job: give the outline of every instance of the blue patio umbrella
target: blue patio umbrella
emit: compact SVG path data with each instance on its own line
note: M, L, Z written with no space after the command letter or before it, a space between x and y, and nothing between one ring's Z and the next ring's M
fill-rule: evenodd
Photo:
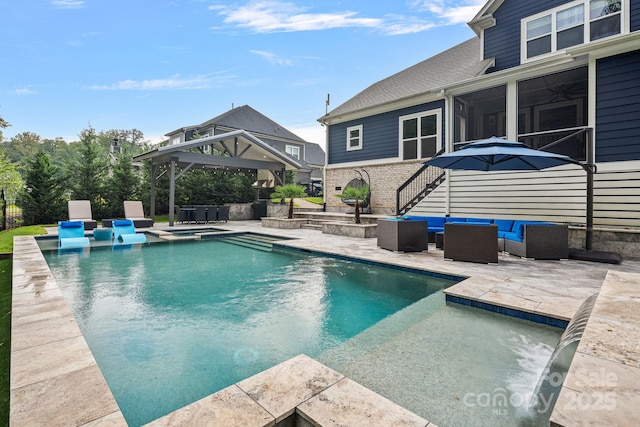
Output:
M489 171L539 170L567 164L576 164L584 167L582 163L567 156L533 149L522 143L509 141L503 138L494 137L469 144L457 151L440 155L429 160L425 164L446 169Z
M596 171L596 165L588 162L584 163L567 156L533 149L522 143L510 141L503 138L492 137L466 145L457 151L440 155L428 160L424 164L445 169L482 171L515 171L538 170L569 164L574 164L583 168L587 174L587 202L586 233L585 249L591 252L593 235L593 175Z

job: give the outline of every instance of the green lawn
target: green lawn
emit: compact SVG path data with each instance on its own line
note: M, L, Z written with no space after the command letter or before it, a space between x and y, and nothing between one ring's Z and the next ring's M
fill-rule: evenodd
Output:
M28 226L20 227L15 229L5 230L0 232L0 252L12 252L13 248L13 236L32 235L37 235L46 234L45 226L36 225L34 226Z
M0 259L0 425L9 425L10 376L10 354L11 322L11 283L12 259Z

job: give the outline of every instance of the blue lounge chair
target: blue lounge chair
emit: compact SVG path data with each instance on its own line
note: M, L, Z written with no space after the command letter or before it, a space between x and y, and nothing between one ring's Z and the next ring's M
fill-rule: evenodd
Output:
M60 221L58 224L58 245L60 249L66 249L88 247L90 246L89 238L84 236L84 225L83 221Z
M145 234L141 233L136 233L134 223L131 219L126 219L124 220L115 220L112 222L112 226L114 238L114 245L125 244L145 243L147 240Z

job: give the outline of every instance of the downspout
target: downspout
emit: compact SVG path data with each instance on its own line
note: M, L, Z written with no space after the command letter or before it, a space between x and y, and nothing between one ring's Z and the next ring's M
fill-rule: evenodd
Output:
M443 145L445 148L445 152L453 152L453 139L454 132L452 128L452 123L455 123L455 111L453 97L447 93L445 89L441 89L441 95L445 102L444 101L445 114L443 114L444 120L444 126ZM450 177L451 171L447 169L445 172L446 176L445 183L445 198L444 215L449 217L450 211Z

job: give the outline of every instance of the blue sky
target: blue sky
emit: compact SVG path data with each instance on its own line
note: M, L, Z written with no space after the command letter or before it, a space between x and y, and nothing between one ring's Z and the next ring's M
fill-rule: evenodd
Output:
M62 137L73 142L82 130L90 126L99 130L138 128L152 142L161 141L165 133L184 126L199 124L235 106L249 105L309 141L324 144L324 131L316 120L324 114L327 94L331 95L330 109L336 107L373 83L474 36L466 24L486 2L475 0L404 0L294 1L260 0L219 1L213 0L108 0L0 0L0 115L13 126L3 130L5 139L26 131L37 133L44 138Z

